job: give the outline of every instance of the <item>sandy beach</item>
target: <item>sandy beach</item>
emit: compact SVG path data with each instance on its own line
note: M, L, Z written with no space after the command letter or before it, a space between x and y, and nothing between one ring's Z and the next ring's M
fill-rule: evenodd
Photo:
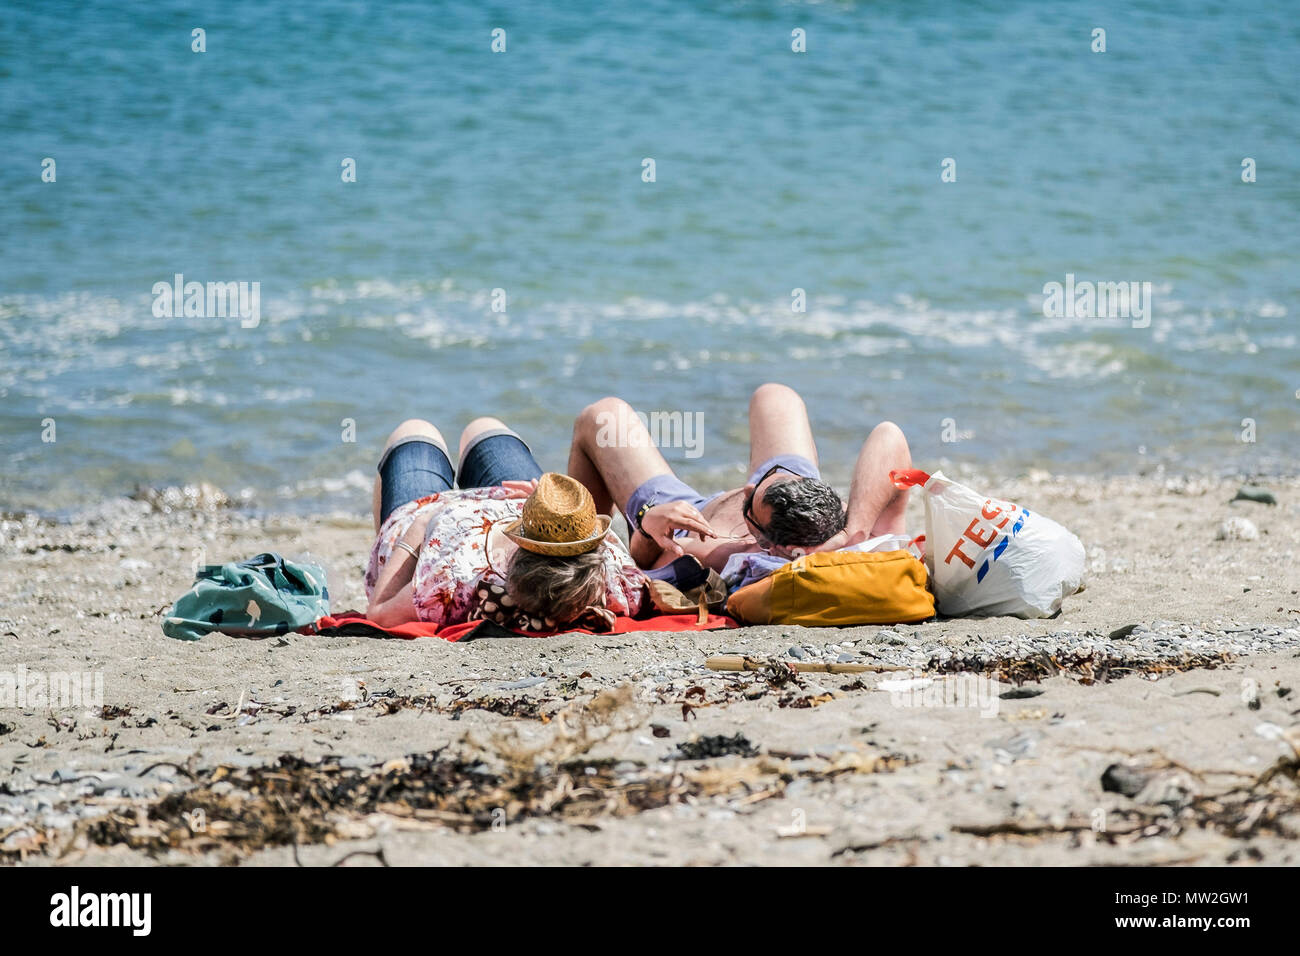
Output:
M191 644L163 637L161 615L192 580L191 562L237 560L265 550L311 557L328 569L334 610L364 606L360 572L372 535L361 516L278 517L121 499L67 523L7 514L0 546L0 672L102 674L103 707L5 706L0 715L0 860L28 864L592 864L938 864L1299 863L1300 807L1296 781L1300 720L1300 478L1257 479L1278 504L1232 500L1244 479L1155 474L1123 478L1055 478L1036 473L1003 481L976 476L971 483L1046 513L1079 534L1088 552L1089 581L1054 620L983 619L836 630L768 627L692 633L481 640L462 644L299 635L248 641L214 634ZM719 652L785 662L852 661L873 666L864 674L719 673L703 665ZM913 495L910 526L923 527L921 504Z

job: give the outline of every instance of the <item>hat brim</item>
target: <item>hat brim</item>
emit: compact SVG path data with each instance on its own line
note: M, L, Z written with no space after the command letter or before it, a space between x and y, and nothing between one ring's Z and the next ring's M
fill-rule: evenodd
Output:
M523 549L539 554L558 557L579 555L595 550L603 540L608 532L611 522L610 515L597 515L597 532L584 539L568 542L543 541L529 538L519 532L523 522L521 517L503 529L503 533L512 541Z

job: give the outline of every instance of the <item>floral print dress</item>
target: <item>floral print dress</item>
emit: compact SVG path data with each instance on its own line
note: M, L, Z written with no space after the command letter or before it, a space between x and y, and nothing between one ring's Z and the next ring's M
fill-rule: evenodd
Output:
M380 528L370 554L365 580L367 599L371 598L379 577L397 544L420 514L429 515L425 538L412 579L413 603L418 620L445 626L462 623L482 615L479 606L485 592L501 593L506 585L505 574L516 547L501 531L521 515L524 498L509 498L507 489L497 487L447 491L425 496L396 508ZM640 610L644 578L619 538L610 531L604 544L607 609L617 615L634 615Z

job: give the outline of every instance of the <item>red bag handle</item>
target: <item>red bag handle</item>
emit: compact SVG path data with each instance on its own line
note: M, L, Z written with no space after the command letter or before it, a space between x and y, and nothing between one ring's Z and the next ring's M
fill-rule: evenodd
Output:
M890 470L890 478L896 488L905 489L917 486L922 486L929 482L931 475L919 469L906 469L904 470Z

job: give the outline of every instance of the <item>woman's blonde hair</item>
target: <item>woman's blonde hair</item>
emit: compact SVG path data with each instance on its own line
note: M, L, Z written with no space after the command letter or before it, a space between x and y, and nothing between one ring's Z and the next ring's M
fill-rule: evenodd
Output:
M508 593L517 606L529 615L558 624L574 621L587 606L605 607L606 599L603 546L596 550L575 556L561 557L542 555L520 548L512 557L506 577Z

